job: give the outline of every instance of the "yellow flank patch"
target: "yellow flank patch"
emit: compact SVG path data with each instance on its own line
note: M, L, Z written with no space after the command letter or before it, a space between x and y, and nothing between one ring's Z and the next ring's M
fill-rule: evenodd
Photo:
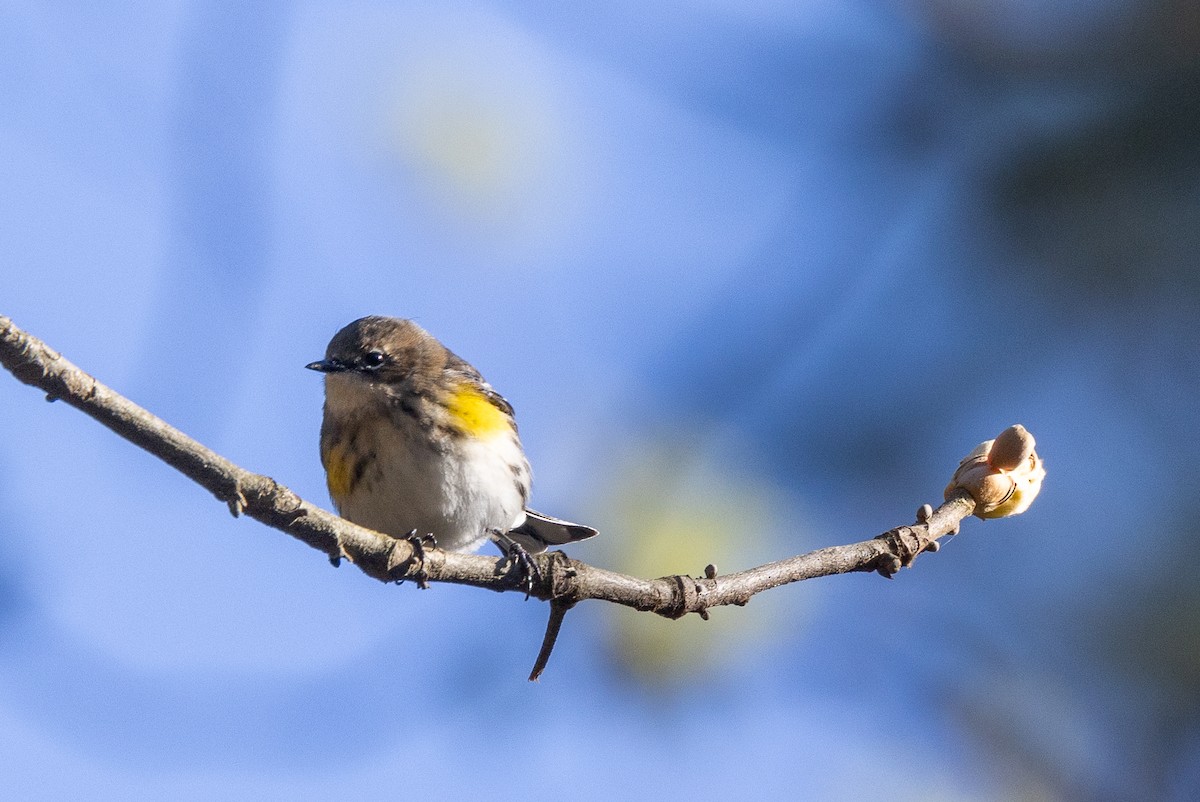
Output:
M500 409L484 394L470 384L460 384L448 398L447 408L454 426L463 433L478 437L488 437L512 430L511 422L506 414Z
M328 489L333 500L339 507L350 492L352 484L353 461L347 452L347 448L342 443L337 443L322 454L322 461L326 471Z

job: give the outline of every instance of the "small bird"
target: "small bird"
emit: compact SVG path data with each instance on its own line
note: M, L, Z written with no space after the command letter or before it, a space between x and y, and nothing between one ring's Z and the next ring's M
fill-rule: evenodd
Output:
M553 518L527 508L533 476L520 442L511 405L485 381L479 372L411 320L369 315L344 326L329 342L324 359L305 366L325 374L325 401L319 448L330 494L340 515L357 524L396 537L421 540L431 535L438 548L473 552L489 539L523 567L527 590L532 580L530 554L597 535L593 528Z

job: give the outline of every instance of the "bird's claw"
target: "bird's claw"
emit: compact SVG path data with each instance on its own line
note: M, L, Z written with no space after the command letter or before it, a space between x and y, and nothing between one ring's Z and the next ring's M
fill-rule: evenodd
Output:
M527 549L518 543L512 542L506 547L506 555L518 568L521 575L521 587L525 592L526 601L530 598L535 583L540 583L542 579L542 573L537 563Z
M432 533L418 534L418 529L412 529L403 539L407 541L413 546L414 556L419 562L419 567L412 577L420 590L429 589L429 576L425 569L426 548L437 548L437 542L435 537ZM403 584L403 579L396 584Z

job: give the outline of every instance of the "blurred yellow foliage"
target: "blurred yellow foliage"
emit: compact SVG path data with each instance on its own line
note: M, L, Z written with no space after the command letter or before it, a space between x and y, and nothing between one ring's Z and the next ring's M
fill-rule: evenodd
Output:
M615 570L646 578L682 573L700 577L710 562L721 571L741 570L784 555L777 536L789 501L766 478L753 475L726 462L719 463L687 442L642 446L624 460L617 460L618 476L602 503L606 521L601 521ZM630 611L613 617L610 648L615 663L637 681L652 685L683 685L690 678L721 670L741 648L770 634L771 613L778 610L781 598L768 594L757 597L745 608L717 608L706 622L694 614L677 621ZM793 541L785 548L788 554L804 550ZM788 520L789 541L798 529Z

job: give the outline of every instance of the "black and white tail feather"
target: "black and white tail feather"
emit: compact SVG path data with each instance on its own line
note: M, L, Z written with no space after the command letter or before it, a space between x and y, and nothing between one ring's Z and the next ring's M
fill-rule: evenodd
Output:
M540 553L549 548L587 539L599 534L597 529L545 515L526 508L526 519L521 525L503 533L496 533L493 539L507 554L513 545L517 545L530 554Z

